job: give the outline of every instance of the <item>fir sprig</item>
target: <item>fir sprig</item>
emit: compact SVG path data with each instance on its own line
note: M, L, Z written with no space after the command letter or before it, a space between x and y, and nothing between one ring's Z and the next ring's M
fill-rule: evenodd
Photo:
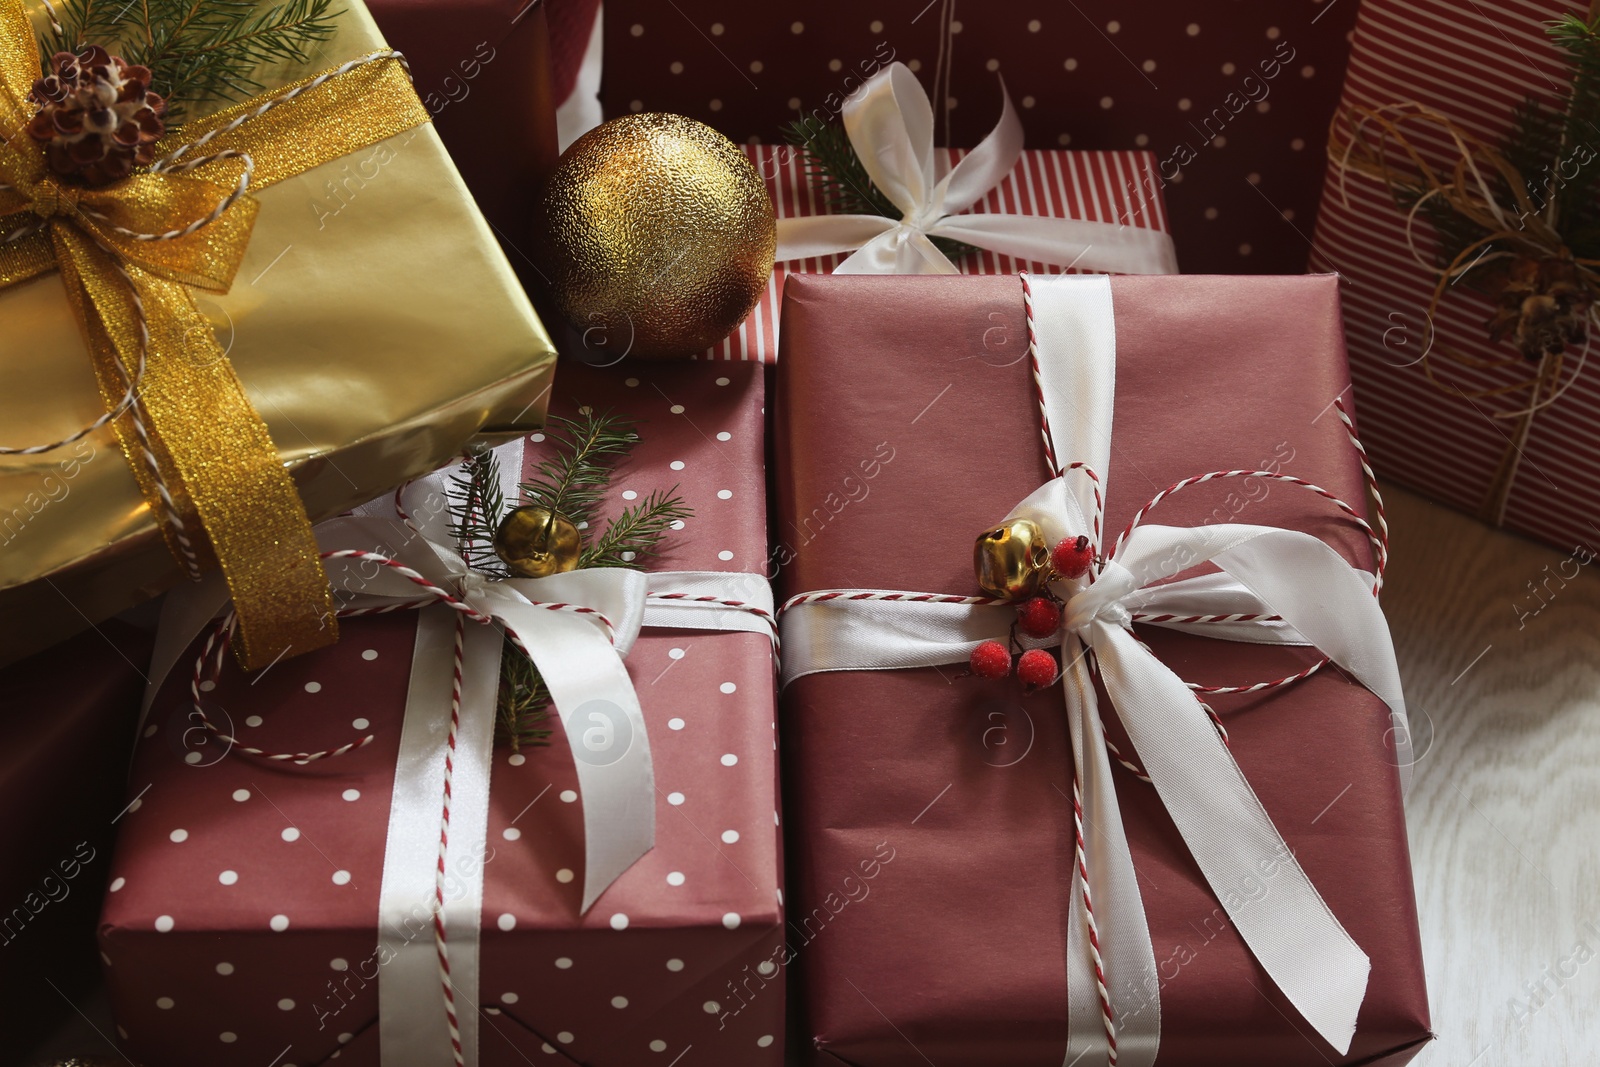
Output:
M539 463L532 478L521 485L524 505L540 506L569 518L587 533L595 524L616 467L630 455L638 440L635 423L625 417L582 409L576 419L551 418L544 433L555 449L553 456ZM501 490L501 474L495 454L487 450L472 456L447 491L452 533L465 560L476 570L497 577L505 578L510 573L493 552L493 534L510 510ZM656 491L611 519L580 554L580 567L618 567L641 569L643 561L657 554L669 531L693 515L675 488ZM497 740L513 748L546 744L552 730L546 725L551 697L536 667L508 638L503 654L497 702Z
M1522 179L1523 190L1513 190L1504 178L1496 177L1495 200L1510 219L1519 220L1523 209L1516 195L1522 191L1578 260L1600 258L1600 154L1600 17L1569 14L1544 25L1549 38L1564 52L1571 72L1571 84L1554 104L1529 95L1514 111L1509 133L1499 146L1500 153ZM1453 263L1462 250L1490 233L1481 224L1458 213L1443 197L1432 197L1422 209L1438 236L1439 262ZM1409 210L1425 190L1402 187L1395 192L1401 208ZM1586 161L1574 156L1582 148L1590 154ZM1485 281L1468 275L1468 285ZM1526 219L1513 226L1526 227Z
M611 477L614 463L629 453L638 440L633 420L607 413L597 415L585 408L576 420L551 417L545 434L556 447L555 455L539 464L535 477L521 486L526 504L541 506L567 517L581 528L587 523L593 523Z
M534 746L547 744L552 730L546 725L551 697L537 669L529 659L512 645L508 638L501 660L502 664L497 703L496 722L496 738L516 751L525 745Z
M583 552L580 565L584 567L638 567L642 559L655 554L662 540L674 524L690 517L693 513L682 501L675 487L671 490L656 490L636 506L626 509L610 523L599 539Z
M498 460L492 450L485 449L472 455L463 471L452 476L447 492L451 519L449 531L456 540L462 557L472 569L501 578L510 574L493 549L494 534L506 511Z
M194 105L239 99L258 93L265 87L254 76L259 69L274 64L310 64L315 46L333 36L338 11L332 10L332 0L288 0L265 6L254 0L58 0L57 10L62 32L51 31L41 42L45 61L56 51L79 53L89 44L98 44L153 72L152 89L167 99L169 123L180 123L187 109Z
M805 173L815 193L830 213L878 215L892 219L901 219L901 212L872 181L842 126L827 122L814 114L788 124L783 132L786 140L802 152ZM976 251L973 246L947 238L931 237L932 243L949 258L954 259Z

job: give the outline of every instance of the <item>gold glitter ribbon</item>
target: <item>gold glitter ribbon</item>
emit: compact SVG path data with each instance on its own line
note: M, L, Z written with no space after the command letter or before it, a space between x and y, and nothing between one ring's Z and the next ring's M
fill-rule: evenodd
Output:
M189 538L201 564L220 564L240 617L239 656L248 669L332 643L338 635L330 594L308 516L262 419L254 408L190 290L227 292L244 257L259 204L246 193L216 220L185 236L143 241L128 234L166 234L212 214L237 186L245 165L237 156L208 162L187 171L137 174L108 187L91 189L59 185L47 169L43 148L24 130L35 109L26 99L41 68L35 37L21 0L0 0L0 186L0 257L0 289L59 269L72 310L83 327L103 397L109 406L120 401L139 361L142 322L149 335L138 396L155 461L185 529L203 528L205 538ZM252 192L354 152L430 120L397 58L371 61L322 81L309 77L194 122L157 146L161 157L212 134L192 159L232 151L250 156ZM128 413L114 424L131 467L156 515L165 511ZM179 555L174 529L162 523L169 547ZM274 98L283 101L260 115L253 114ZM15 239L44 217L45 227Z

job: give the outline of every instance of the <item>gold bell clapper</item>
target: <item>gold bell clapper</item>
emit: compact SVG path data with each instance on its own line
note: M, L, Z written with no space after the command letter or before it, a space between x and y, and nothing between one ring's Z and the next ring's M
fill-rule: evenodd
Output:
M979 535L974 546L974 565L979 586L986 595L1011 600L1022 599L1035 595L1050 577L1050 548L1043 532L1037 524L1027 519L1016 519L990 529Z
M582 548L580 531L569 518L542 506L526 505L512 510L497 528L493 540L494 552L516 577L539 578L571 571L579 566Z

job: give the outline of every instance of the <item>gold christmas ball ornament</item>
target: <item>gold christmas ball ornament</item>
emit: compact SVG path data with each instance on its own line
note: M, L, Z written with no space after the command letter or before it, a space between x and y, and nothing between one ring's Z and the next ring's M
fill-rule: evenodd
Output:
M495 532L493 543L495 553L517 577L540 578L577 569L581 553L581 535L576 525L567 517L543 507L529 505L516 508L507 515Z
M977 538L974 549L974 565L979 586L989 596L1007 599L1021 599L1034 596L1050 577L1050 548L1040 527L1030 520L1016 519L985 531Z
M585 347L647 358L683 356L707 349L729 335L755 306L772 273L776 243L774 212L764 183L742 151L710 127L680 115L644 113L615 118L591 131L568 148L546 186L538 221L537 256L560 310L583 336Z

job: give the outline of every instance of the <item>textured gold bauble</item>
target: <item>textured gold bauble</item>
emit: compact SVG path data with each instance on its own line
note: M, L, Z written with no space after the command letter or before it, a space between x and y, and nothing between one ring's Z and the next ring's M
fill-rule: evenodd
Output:
M567 148L544 191L536 237L537 256L560 310L582 334L585 347L648 358L682 356L702 351L724 339L746 317L764 291L772 271L776 244L774 214L765 184L744 154L722 135L703 124L679 115L645 113L621 117L597 127Z
M986 531L977 538L974 549L974 565L979 586L987 595L1008 599L1021 599L1035 595L1048 578L1050 551L1043 533L1038 525L1027 519L1016 519Z
M496 554L517 577L540 578L577 569L582 549L580 531L568 518L545 508L531 505L516 508L505 518L495 532L493 543Z

